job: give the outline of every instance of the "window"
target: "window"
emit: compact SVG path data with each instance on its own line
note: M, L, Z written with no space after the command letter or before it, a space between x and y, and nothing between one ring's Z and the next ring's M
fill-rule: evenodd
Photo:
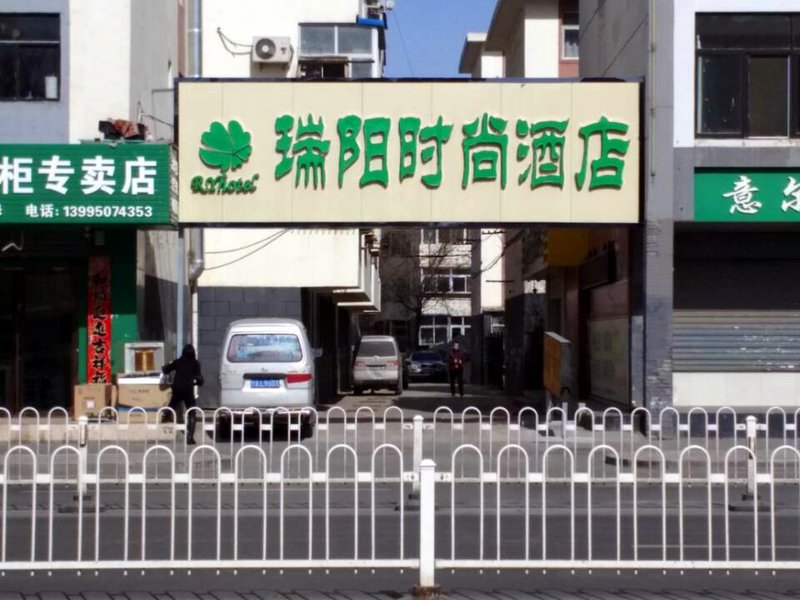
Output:
M445 229L421 229L421 236L422 242L428 244L449 244L460 245L469 244L469 239L468 230L464 228L447 228Z
M300 53L301 57L322 56L358 56L372 58L373 34L373 28L351 25L304 24L300 26Z
M468 335L471 328L470 323L470 317L431 316L426 315L421 318L419 330L419 343L423 346L432 346L441 344L445 344L457 337L464 337Z
M422 280L425 291L432 293L436 293L447 294L451 293L458 294L468 294L471 290L471 274L469 269L449 268L422 268Z
M59 100L60 61L60 18L58 14L37 14L5 13L0 15L0 100L24 101L37 100Z
M369 340L360 343L357 355L359 357L370 357L374 356L383 357L392 357L398 355L394 345L391 341Z
M300 56L301 76L314 79L362 79L372 77L374 60L373 51L373 29L354 25L316 24L301 24L300 29ZM339 60L329 60L334 57Z
M241 335L234 335L231 339L227 354L228 361L235 363L276 363L297 362L301 360L303 356L301 346L297 336L289 334L243 334Z
M346 78L346 62L301 62L302 77L312 79L342 79Z
M696 21L696 133L700 136L753 137L796 137L800 132L799 122L800 108L796 102L800 77L800 15L780 14L727 14L698 14Z
M562 42L561 46L562 52L561 58L565 60L577 60L579 57L579 22L578 13L564 13L562 16Z

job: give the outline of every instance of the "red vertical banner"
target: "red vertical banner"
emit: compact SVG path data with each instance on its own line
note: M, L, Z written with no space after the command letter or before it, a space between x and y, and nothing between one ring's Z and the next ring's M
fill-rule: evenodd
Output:
M89 260L88 295L87 302L88 313L87 326L88 341L87 364L87 383L111 383L111 288L110 284L111 272L110 260L108 256L92 256Z

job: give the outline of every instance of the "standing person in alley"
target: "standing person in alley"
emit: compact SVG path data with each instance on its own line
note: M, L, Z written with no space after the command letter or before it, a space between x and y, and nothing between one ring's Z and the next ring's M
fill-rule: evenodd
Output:
M463 397L464 393L463 388L463 370L465 357L458 342L454 342L448 355L448 363L449 377L451 392L451 396L455 398L456 390L456 381L458 384L459 396Z
M196 406L194 391L195 385L202 386L204 381L200 364L196 357L196 352L192 344L185 344L181 356L163 367L162 372L166 375L174 373L171 388L172 392L169 407L173 409L177 415L181 415L182 403L188 412L187 421L187 434L186 443L191 445L195 444L194 434L197 416L195 410L189 410Z

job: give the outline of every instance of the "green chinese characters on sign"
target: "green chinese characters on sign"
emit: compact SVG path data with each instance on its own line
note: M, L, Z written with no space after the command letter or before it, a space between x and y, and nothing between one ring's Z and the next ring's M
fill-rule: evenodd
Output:
M364 148L364 171L359 180L359 188L371 184L378 184L385 188L389 185L388 159L387 154L391 122L389 118L383 117L374 117L363 120L355 115L349 115L339 119L337 126L340 144L338 179L339 188L343 187L345 172L356 163L362 154L359 144L359 135L363 130Z
M501 188L505 190L506 182L506 170L508 137L505 133L507 121L498 117L491 117L485 112L482 117L462 127L464 138L462 143L463 155L463 165L462 188L466 189L470 181L470 173L472 173L472 181L493 181L497 180L499 166Z
M583 141L583 149L581 169L575 176L575 181L578 189L583 189L587 175L587 169L591 171L589 185L589 190L600 188L611 188L618 189L622 187L623 180L624 158L631 142L610 135L621 136L627 134L629 128L627 124L610 121L605 117L601 117L599 121L580 128L579 134ZM600 144L600 156L590 162L590 170L587 166L591 136L598 136Z
M421 129L421 120L416 117L404 117L399 120L400 150L400 181L413 176L416 172L418 144L426 145L419 154L422 161L425 165L435 158L435 171L422 175L421 180L426 187L433 189L440 187L442 180L442 156L443 146L450 138L453 126L444 124L443 119L440 115L435 124Z
M324 122L321 116L316 122L310 113L304 123L302 118L298 119L294 138L292 137L295 121L291 115L283 115L276 120L275 130L279 137L276 146L276 151L282 156L275 168L275 177L279 180L291 172L292 168L296 165L295 180L295 187L299 187L302 174L304 187L308 188L310 181L313 185L314 189L325 188L326 179L325 160L330 148L330 141L323 139L324 131Z
M529 135L533 140L520 143L517 148L517 158L520 162L528 160L529 164L518 178L518 183L522 184L529 179L531 189L548 185L563 188L564 182L563 162L565 139L565 134L569 121L543 121L532 123L519 119L516 125L517 138L526 139Z

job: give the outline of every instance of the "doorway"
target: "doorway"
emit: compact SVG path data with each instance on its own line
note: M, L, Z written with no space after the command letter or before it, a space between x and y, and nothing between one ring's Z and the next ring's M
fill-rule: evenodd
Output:
M54 407L70 408L72 386L76 383L77 369L77 341L79 302L81 295L81 278L76 267L43 267L0 268L0 405L14 413L29 405L44 413Z

